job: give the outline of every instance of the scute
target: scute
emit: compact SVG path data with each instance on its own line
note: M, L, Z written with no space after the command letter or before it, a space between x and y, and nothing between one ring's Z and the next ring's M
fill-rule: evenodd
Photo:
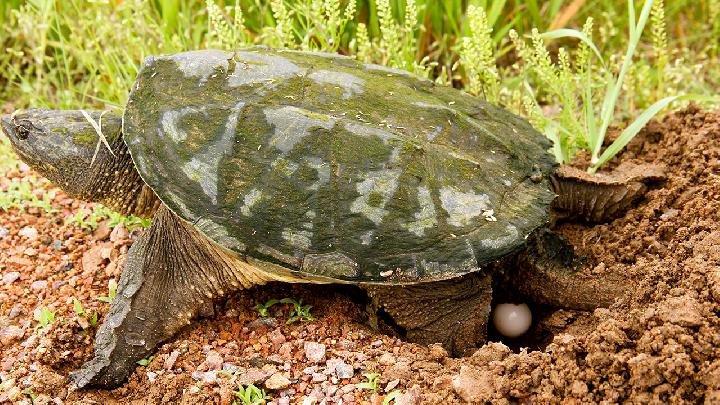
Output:
M217 243L252 260L270 262L302 278L375 283L412 283L445 279L466 273L519 249L532 231L546 223L552 194L546 182L554 166L547 141L524 120L500 108L463 93L397 71L325 54L252 49L237 52L199 51L148 58L137 77L124 116L124 137L141 176L171 210L191 223ZM531 182L532 175L543 174L541 182Z

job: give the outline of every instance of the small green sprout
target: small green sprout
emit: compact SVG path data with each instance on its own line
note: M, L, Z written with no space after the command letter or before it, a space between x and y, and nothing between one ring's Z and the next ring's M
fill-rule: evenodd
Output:
M254 309L256 309L261 317L268 317L269 315L269 308L278 303L280 303L280 300L275 299L271 299L264 304L258 304L254 306Z
M117 290L117 284L114 278L111 278L108 282L108 296L102 296L97 298L97 300L108 303L111 303L114 298L115 298Z
M93 327L97 325L98 316L97 311L91 316L85 311L82 305L76 297L72 297L73 301L73 307L78 317L78 322L83 329L87 329L88 324Z
M380 375L379 373L364 373L363 375L367 380L367 382L358 383L355 388L370 390L376 393L379 389L378 382Z
M37 396L29 386L27 389L26 387L23 391L24 394L30 397L31 401L31 403L35 403Z
M292 304L293 306L286 324L290 324L299 321L311 321L315 319L310 312L312 307L311 305L303 305L303 301L301 298L299 301L289 298L285 298L281 300L280 299L280 303L287 304Z
M152 355L147 358L143 358L143 359L137 361L136 363L141 366L145 367L149 365L152 361L154 357L154 355Z
M382 403L382 405L389 405L391 401L392 401L401 394L401 391L399 390L394 390L388 394L384 399Z
M233 401L233 405L252 405L265 404L267 399L269 398L264 390L259 388L252 384L250 384L245 387L241 385L238 386L238 390L234 392L239 401Z
M37 327L39 329L43 329L50 325L55 319L55 316L53 312L44 305L39 312L38 321L39 323Z

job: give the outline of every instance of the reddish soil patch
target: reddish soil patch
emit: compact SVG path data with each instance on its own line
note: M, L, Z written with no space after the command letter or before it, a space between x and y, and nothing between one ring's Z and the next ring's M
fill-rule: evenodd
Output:
M626 274L630 292L609 308L590 313L537 307L533 333L520 340L487 344L470 357L453 360L439 347L422 347L374 332L364 324L366 318L361 299L349 288L274 284L243 292L207 311L212 315L195 323L160 348L146 367L138 367L125 386L111 391L74 391L68 388L67 373L91 357L95 329L74 312L71 296L78 298L87 313L105 314L109 305L95 298L106 295L108 278L118 278L125 253L134 236L119 228L91 233L63 224L63 218L76 212L80 204L59 193L50 202L58 212L51 215L37 210L0 212L0 335L2 392L0 402L74 403L231 403L237 382L281 388L267 390L274 403L302 403L304 398L316 398L315 403L380 403L387 392L402 391L397 403L414 404L538 402L591 402L720 403L720 112L706 113L692 107L649 125L614 162L654 163L667 165L668 180L650 190L635 207L611 223L598 225L564 224L558 228L591 263L586 271L596 274ZM290 307L277 304L269 311L276 321L259 321L253 305L282 297L302 298L313 307L314 321L286 324ZM54 310L56 319L50 326L36 333L34 315L42 305ZM377 393L356 386L371 372L380 373ZM0 189L6 190L8 179L29 177L30 171L13 171L0 178Z

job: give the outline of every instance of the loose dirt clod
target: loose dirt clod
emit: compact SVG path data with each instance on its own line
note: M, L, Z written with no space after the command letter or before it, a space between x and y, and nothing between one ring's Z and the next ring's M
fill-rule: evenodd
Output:
M0 302L2 349L0 402L30 400L29 392L46 401L116 403L231 403L238 384L266 387L274 403L301 403L304 398L347 403L372 403L397 390L402 403L441 404L512 400L542 403L573 399L586 402L601 402L720 403L720 179L720 112L707 113L692 107L650 124L611 165L646 164L666 166L666 181L655 185L624 215L607 224L563 223L558 230L592 263L587 271L596 275L627 274L634 287L610 308L587 312L534 307L536 322L528 333L534 339L488 343L471 356L454 360L436 346L423 347L373 332L363 323L364 309L351 289L274 284L239 293L214 311L214 317L198 322L161 347L146 366L138 366L127 385L112 391L68 391L66 375L92 356L95 327L80 328L71 297L76 297L90 318L97 312L101 321L109 306L96 298L108 295L108 279L117 277L131 237L124 228L96 234L63 223L64 216L73 215L82 206L59 192L50 199L55 215L33 210L0 212ZM285 297L302 298L313 307L314 321L286 324L288 311L277 306L269 311L275 322L259 321L253 305ZM53 322L37 331L33 313L45 306L56 316ZM0 179L0 189L10 180L28 177L31 172L12 171ZM377 392L357 387L377 372ZM35 249L36 255L26 255L27 248Z

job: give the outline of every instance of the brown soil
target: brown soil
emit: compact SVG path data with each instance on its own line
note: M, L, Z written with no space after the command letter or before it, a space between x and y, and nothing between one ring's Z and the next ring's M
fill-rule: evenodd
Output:
M275 284L246 291L215 307L214 314L196 322L160 348L146 367L139 366L125 386L111 391L69 389L67 373L91 357L95 329L74 312L71 296L78 298L87 313L99 312L101 320L109 305L95 298L106 295L108 279L118 279L123 260L134 235L117 226L113 231L102 226L94 234L62 223L64 217L75 213L81 205L59 193L51 200L58 213L50 214L36 210L0 212L0 336L2 388L0 402L75 403L231 403L237 383L282 386L289 383L288 387L267 390L274 403L323 403L381 403L384 396L395 390L402 392L396 403L413 404L558 402L720 403L720 112L706 113L692 107L650 124L612 165L624 162L666 164L668 180L652 188L635 207L611 223L596 225L565 223L558 228L591 263L587 272L626 274L630 292L609 308L588 313L534 306L536 321L530 334L518 340L488 343L469 358L452 359L439 347L422 347L374 332L366 324L362 298L351 288ZM313 307L314 321L286 324L290 307L278 304L269 311L276 321L259 321L253 305L282 297L302 298ZM37 332L35 316L42 305L54 310L56 319L50 326ZM371 372L380 373L377 394L357 386ZM10 178L26 178L32 173L24 167L0 178L0 190L5 190ZM340 361L353 367L351 378L338 378L335 367ZM327 352L318 352L305 342L324 343ZM498 297L512 297L512 291L498 291ZM212 371L223 367L236 375Z

